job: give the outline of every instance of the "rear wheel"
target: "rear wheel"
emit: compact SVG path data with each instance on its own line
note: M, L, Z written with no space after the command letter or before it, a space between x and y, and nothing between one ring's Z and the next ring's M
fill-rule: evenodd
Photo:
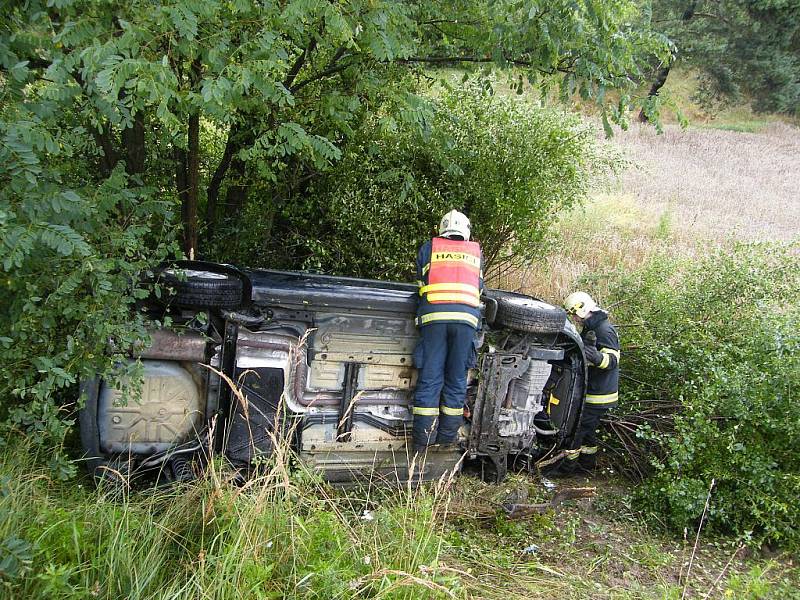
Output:
M168 304L188 308L206 308L233 309L239 307L243 302L244 281L239 277L232 273L202 269L182 268L176 266L162 270L159 279L171 292L167 299Z

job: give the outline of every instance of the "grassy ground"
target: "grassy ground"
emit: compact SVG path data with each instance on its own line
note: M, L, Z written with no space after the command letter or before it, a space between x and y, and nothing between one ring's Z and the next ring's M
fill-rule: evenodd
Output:
M289 470L285 454L244 486L231 485L224 470L212 467L197 483L167 489L131 491L118 487L95 490L89 481L56 482L29 456L29 448L19 447L4 451L0 465L0 598L32 599L36 598L171 599L200 598L228 599L301 598L403 598L452 597L450 589L458 587L458 577L437 563L444 546L445 511L448 506L446 484L423 489L391 492L384 489L362 490L348 494L325 487L301 469Z
M599 486L597 498L570 502L553 511L516 521L508 520L500 505L511 496L528 503L546 500L551 494L537 477L514 475L501 486L485 484L467 475L424 488L333 490L301 470L289 471L279 462L242 488L227 484L224 472L213 468L204 480L178 488L131 493L117 489L95 489L88 481L58 482L35 466L25 447L3 454L0 466L0 541L0 598L38 599L129 598L142 599L387 598L590 599L757 598L797 598L800 574L789 556L755 554L727 541L702 539L694 551L694 532L687 532L686 540L670 538L648 529L631 509L626 489L612 478L566 481L563 486Z
M769 558L754 555L740 546L724 540L701 540L694 551L695 532L687 532L687 539L675 539L648 528L630 506L628 491L624 484L609 476L588 481L580 478L559 482L561 486L597 486L597 498L570 502L554 512L524 521L509 521L491 508L511 493L519 497L520 488L529 494L529 503L548 495L539 480L518 476L499 488L470 480L461 480L452 511L455 517L449 538L457 547L456 563L469 564L476 579L470 591L479 598L643 598L651 599L719 597L750 598L791 597L800 582L795 563L786 555Z
M679 107L684 117L688 119L691 127L715 129L747 133L761 132L772 124L790 121L785 117L760 113L755 113L746 101L730 105L713 107L704 106L697 101L697 94L699 87L699 80L695 72L678 67L672 70L665 85L660 93L667 99L668 103ZM676 123L677 117L674 111L664 110L662 116L665 123Z

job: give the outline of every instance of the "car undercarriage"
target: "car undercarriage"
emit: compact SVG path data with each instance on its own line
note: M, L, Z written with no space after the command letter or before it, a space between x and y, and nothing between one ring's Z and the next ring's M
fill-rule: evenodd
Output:
M90 470L99 477L152 473L167 481L191 479L212 454L221 454L245 475L270 458L277 444L287 444L297 458L329 482L344 484L361 480L399 482L434 479L464 463L476 466L485 477L500 481L510 468L525 468L571 443L585 396L586 366L581 339L561 309L524 295L490 289L484 294L483 326L475 337L476 365L469 373L465 417L457 448L437 454L433 448L424 467L410 471L411 408L417 376L413 358L418 336L415 320L417 287L409 284L266 270L241 271L225 265L184 261L159 274L154 283L170 290L169 300L144 306L157 317L169 313L172 327L153 330L149 344L131 355L129 361L140 364L141 383L131 395L124 381L85 380L80 386L85 405L80 414L81 437Z

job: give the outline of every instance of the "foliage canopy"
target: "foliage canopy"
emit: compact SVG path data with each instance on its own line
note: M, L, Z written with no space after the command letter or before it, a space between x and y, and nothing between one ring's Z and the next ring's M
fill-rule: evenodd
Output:
M476 80L445 91L429 101L430 121L422 133L413 123L390 121L379 115L366 121L353 136L336 166L314 180L303 197L284 207L280 213L265 214L259 205L229 223L222 233L220 246L214 249L215 256L244 264L263 264L286 268L299 267L330 273L413 280L416 248L432 235L440 215L455 207L465 211L473 222L473 236L482 243L487 277L532 258L546 246L548 230L559 212L585 199L596 174L617 165L614 156L596 141L596 131L577 118L552 109L537 108L526 101L493 94ZM241 222L254 223L248 229Z
M622 385L623 438L630 449L636 446L636 438L627 437L632 423L639 438L647 440L654 454L654 473L639 490L640 503L676 530L697 528L711 484L715 480L707 520L711 528L760 542L766 540L797 548L800 542L796 525L800 516L795 498L800 480L800 411L797 400L800 383L800 315L795 304L785 301L800 294L800 267L795 249L760 245L740 245L731 250L720 250L690 265L673 259L658 258L640 272L619 276L608 293L621 329L625 357Z
M4 15L0 43L4 101L18 109L13 118L52 123L69 114L73 135L79 135L88 178L97 181L109 177L117 162L157 190L181 201L185 253L198 254L198 234L211 235L221 213L236 215L248 200L279 205L304 192L304 184L339 158L356 125L379 109L388 117L425 125L428 114L414 84L429 65L516 66L522 75L544 89L557 84L565 94L577 93L606 105L606 89L620 89L624 95L609 114L621 119L633 84L647 55L665 56L666 46L660 36L634 28L638 4L629 0L576 3L570 1L504 0L497 2L446 1L419 3L360 0L333 2L302 0L278 3L243 0L176 0L166 3L72 0L15 2ZM201 131L207 129L221 142L203 145ZM205 204L204 219L197 212Z
M721 104L739 100L744 96L752 99L754 108L759 111L797 114L800 104L800 3L796 0L725 0L719 3L700 0L653 0L653 27L668 36L676 46L678 59L699 70L701 82L700 99L708 105ZM668 77L670 65L662 63L651 93L655 95Z

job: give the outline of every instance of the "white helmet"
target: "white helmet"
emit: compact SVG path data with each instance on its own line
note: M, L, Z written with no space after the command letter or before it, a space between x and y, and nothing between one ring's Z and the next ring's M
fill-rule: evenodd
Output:
M590 313L598 309L598 307L594 300L586 293L581 291L571 293L564 301L563 306L567 312L567 313L576 315L582 319L586 319Z
M448 238L454 236L460 236L467 242L470 238L470 220L463 214L456 210L452 210L442 217L439 227L439 236Z

